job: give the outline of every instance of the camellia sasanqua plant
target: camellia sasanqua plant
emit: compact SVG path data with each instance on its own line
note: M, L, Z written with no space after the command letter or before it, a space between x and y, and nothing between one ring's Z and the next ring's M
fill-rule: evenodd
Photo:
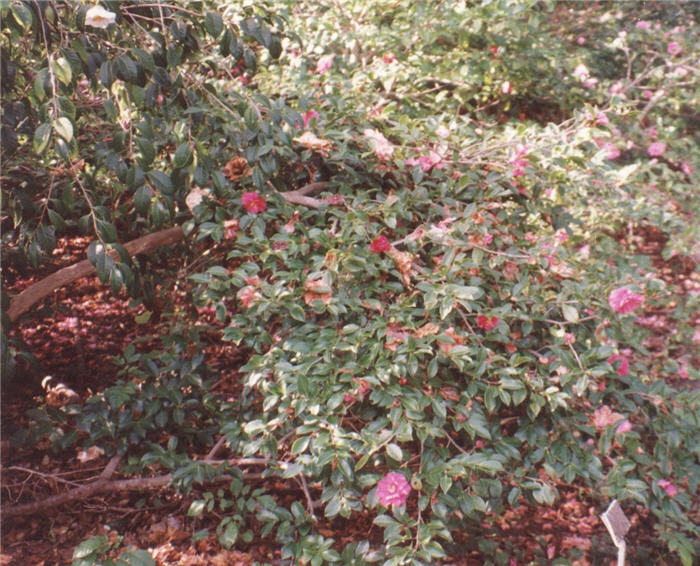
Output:
M181 253L202 254L197 245L217 245L208 264L187 271L193 309L178 314L160 349L146 354L130 347L120 357L122 381L96 394L85 406L51 410L40 424L60 448L99 446L107 455L122 454L130 474L172 472L172 483L185 491L223 475L232 476L227 489L207 491L189 507L193 524L208 513L223 513L216 532L223 546L248 545L256 528L276 542L286 563L427 564L474 551L487 563L507 564L522 557L499 536L499 516L522 505L550 506L573 493L602 511L611 499L652 509L659 534L686 565L693 563L695 526L689 516L697 486L697 395L651 375L639 316L645 305L666 300L666 284L637 261L620 257L614 240L599 227L660 218L669 232L687 225L667 218L649 201L634 205L639 178L659 181L660 190L689 191L689 168L697 157L682 139L672 145L673 126L650 104L645 116L657 120L657 137L642 147L637 119L653 96L621 100L618 80L665 90L669 101L689 96L678 70L691 61L651 59L652 74L625 58L630 36L659 54L662 41L631 24L616 45L616 28L602 57L578 42L575 23L564 33L545 24L553 14L546 4L443 2L435 12L418 2L355 2L313 6L309 3L270 3L266 14L249 4L148 6L104 2L99 27L87 26L88 5L41 20L30 3L7 6L8 30L53 39L35 44L39 71L27 96L35 131L25 139L17 127L17 147L8 159L64 168L41 212L14 203L18 241L34 263L41 259L41 227L46 219L97 233L95 263L117 291L129 279L126 258L109 264L106 251L121 234L132 236L179 222L195 244ZM214 311L223 340L247 351L238 398L221 397L208 389L218 376L197 350L199 321L196 311ZM319 531L319 522L369 516L381 533L344 545ZM299 499L287 507L248 479L252 469L296 487ZM520 120L528 101L557 102L550 120ZM208 457L217 436L229 451L225 460ZM282 34L281 14L304 41ZM611 543L601 544L601 561L615 555ZM575 549L558 548L561 560L576 558ZM678 33L676 56L691 48ZM85 74L84 101L78 104L79 78Z

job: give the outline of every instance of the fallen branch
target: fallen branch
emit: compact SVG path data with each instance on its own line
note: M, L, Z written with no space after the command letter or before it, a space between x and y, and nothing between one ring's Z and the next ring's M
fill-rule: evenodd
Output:
M121 459L121 456L114 456L108 463L97 480L56 495L39 500L11 507L3 506L1 511L3 519L21 516L26 516L45 511L49 508L84 499L100 493L108 492L139 491L159 488L168 485L174 477L171 473L148 478L136 478L115 480L111 479ZM212 465L229 464L235 466L264 466L277 465L283 468L289 463L259 458L237 458L225 460L213 460L208 457L200 462ZM312 500L304 478L303 483L303 490L312 511L315 504ZM247 479L260 479L263 474L243 473ZM232 479L232 476L224 475L213 479Z
M89 275L95 271L93 266L88 260L84 260L63 268L32 285L11 299L7 314L10 321L14 321L21 315L28 311L33 305L52 293L53 291L78 279ZM176 226L130 241L123 246L130 255L134 256L161 246L172 244L184 238L185 234L180 226ZM116 260L120 260L117 250L113 250L109 254Z
M327 182L315 182L304 186L299 189L292 191L278 193L283 199L292 204L298 204L312 208L318 208L324 204L322 200L307 196L327 188Z

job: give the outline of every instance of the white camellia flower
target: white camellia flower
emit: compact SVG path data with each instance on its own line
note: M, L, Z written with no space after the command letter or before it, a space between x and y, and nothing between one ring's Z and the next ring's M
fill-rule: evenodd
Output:
M105 29L111 24L115 23L116 18L116 14L108 11L97 4L86 11L85 24L89 26Z

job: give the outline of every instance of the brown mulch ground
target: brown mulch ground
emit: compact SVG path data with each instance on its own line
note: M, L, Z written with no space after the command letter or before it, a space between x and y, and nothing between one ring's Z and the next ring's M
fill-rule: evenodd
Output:
M98 475L107 461L103 458L81 464L73 455L53 455L46 445L9 447L8 439L27 424L26 412L46 397L41 382L48 374L83 398L115 381L118 369L111 358L139 338L139 348L146 348L157 338L161 322L156 314L145 324L135 320L147 307L130 308L127 296L115 296L95 278L85 278L55 292L43 308L22 318L14 329L38 361L38 366L20 365L18 374L2 395L2 504L7 505L27 493L43 497L63 490L62 482L83 482ZM213 533L219 519L197 520L185 516L195 493L186 496L164 489L145 493L118 493L98 496L34 516L3 521L0 565L37 565L70 564L74 546L93 535L102 534L111 538L123 536L125 545L150 549L158 564L246 565L254 562L275 563L281 555L273 540L259 538L235 551L221 548L214 533L194 543L191 534L206 527ZM533 563L547 563L557 556L580 556L576 564L611 564L616 553L598 516L599 510L574 488L561 487L561 498L553 508L525 506L492 519L483 528L499 528L499 542ZM621 240L627 247L650 256L657 271L678 296L700 291L700 280L694 263L686 258L661 259L665 236L650 228L644 228L630 241ZM697 367L700 362L687 343L673 341L677 330L673 312L677 304L648 307L641 321L652 333L646 345L660 359L668 355ZM83 259L87 240L78 237L59 241L54 264L31 279L6 268L3 274L9 292L14 294L59 267ZM245 362L245 353L213 339L206 350L207 362L218 368L223 378L216 384L222 393L237 393L236 368ZM369 536L381 543L381 533L368 515L358 514L350 520L319 521L318 532L343 544ZM653 520L643 508L627 509L633 524L628 538L639 547L655 548ZM467 566L482 564L477 552L471 547L469 533L457 534L450 565ZM296 484L278 482L273 491L281 502L302 498ZM649 556L636 555L636 564L657 564ZM676 386L685 383L682 377L667 376ZM205 314L201 323L212 323L213 317Z

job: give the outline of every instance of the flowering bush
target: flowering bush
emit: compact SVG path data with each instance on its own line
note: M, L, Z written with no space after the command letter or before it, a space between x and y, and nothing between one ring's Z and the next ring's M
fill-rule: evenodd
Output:
M502 516L521 506L551 506L566 492L601 512L613 498L649 509L661 538L687 565L693 562L692 498L698 486L696 393L667 379L670 373L698 377L694 365L664 358L659 369L649 360L642 308L678 302L649 261L628 252L636 231L649 223L681 242L694 241L687 215L698 150L686 132L691 39L650 12L635 26L628 7L571 7L552 14L537 2L529 13L516 3L370 3L355 1L315 7L272 2L228 7L161 5L172 24L164 31L154 6L137 18L126 3L109 17L82 6L56 14L59 29L52 47L21 38L38 24L27 3L3 7L3 31L27 48L7 64L39 69L31 81L21 73L3 92L3 143L9 170L23 172L27 162L52 191L35 194L27 184L14 183L2 214L15 224L2 238L39 266L61 231L80 230L96 239L89 256L103 279L140 297L147 274L121 253L120 240L177 223L189 237L182 270L166 274L186 287L192 309L175 309L159 348L144 355L130 348L119 359L122 381L95 393L84 406L54 410L39 423L56 422L58 449L75 442L128 456L128 472L163 470L183 492L220 475L234 478L228 490L192 503L190 518L236 505L236 513L220 519L217 535L223 545L248 544L256 531L274 538L285 563L434 564L445 557L477 552L485 563L506 564L523 553L506 545L498 531ZM223 381L200 352L201 310L214 311L219 337L245 357L234 393L220 393ZM316 512L329 521L370 515L383 536L347 544L322 536ZM290 505L246 486L245 465L252 461L299 493ZM230 454L224 465L204 463L198 454L219 437ZM594 15L605 24L581 31L578 19ZM611 544L601 546L601 563L615 555ZM279 13L306 39L297 43Z

